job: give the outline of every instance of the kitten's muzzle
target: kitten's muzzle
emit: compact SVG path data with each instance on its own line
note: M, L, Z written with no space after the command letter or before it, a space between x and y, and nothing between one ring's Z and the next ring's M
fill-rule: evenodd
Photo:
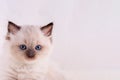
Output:
M32 58L36 56L34 55L36 55L34 50L30 49L29 48L26 52L26 56L29 58Z

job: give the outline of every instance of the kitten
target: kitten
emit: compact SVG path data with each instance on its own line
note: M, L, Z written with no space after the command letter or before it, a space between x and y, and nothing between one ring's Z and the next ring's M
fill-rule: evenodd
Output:
M9 62L6 64L8 65L6 71L5 75L5 79L2 80L64 80L63 76L53 67L49 59L52 51L53 46L52 43L52 35L53 23L50 23L42 27L36 26L29 26L31 25L25 26L21 26L14 23L10 21L8 23L8 32L6 36L6 54L9 55Z

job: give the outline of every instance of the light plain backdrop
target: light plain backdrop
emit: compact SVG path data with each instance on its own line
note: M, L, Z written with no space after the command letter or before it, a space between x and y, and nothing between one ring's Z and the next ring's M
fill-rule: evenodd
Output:
M120 1L118 0L58 0L50 0L52 1L46 0L0 0L0 26L1 30L0 32L1 34L0 43L2 43L2 36L4 36L6 30L6 26L7 20L10 20L19 24L34 24L43 25L48 23L52 21L55 23L54 34L54 45L55 43L54 52L52 58L56 61L58 61L69 74L70 75L74 76L74 80L120 80L120 27Z

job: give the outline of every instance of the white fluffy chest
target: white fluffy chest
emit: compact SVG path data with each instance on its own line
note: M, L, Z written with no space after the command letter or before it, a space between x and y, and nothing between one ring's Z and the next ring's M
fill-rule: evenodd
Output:
M20 80L44 80L45 78L45 74L38 73L34 73L32 72L30 73L18 73L17 76L18 74L17 79Z
M15 66L11 68L11 71L17 76L13 76L16 77L17 80L45 80L45 78L47 71L47 66L36 66L26 65L23 65L19 66Z

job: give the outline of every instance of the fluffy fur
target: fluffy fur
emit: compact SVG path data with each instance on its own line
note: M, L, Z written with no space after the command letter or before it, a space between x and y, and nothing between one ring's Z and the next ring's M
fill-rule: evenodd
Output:
M49 60L51 54L53 45L52 44L52 31L53 23L51 23L42 27L36 26L19 26L11 22L9 22L8 25L8 32L6 36L5 48L6 50L5 54L8 56L8 60L6 64L7 64L6 71L5 69L4 79L1 80L64 80L63 76L57 69L53 67L53 64L51 64L50 59ZM26 54L26 50L21 50L19 46L19 45L24 44L27 46L27 50L34 50L35 56L31 58L27 57ZM35 46L37 45L41 45L42 47L43 48L39 51L35 50Z

